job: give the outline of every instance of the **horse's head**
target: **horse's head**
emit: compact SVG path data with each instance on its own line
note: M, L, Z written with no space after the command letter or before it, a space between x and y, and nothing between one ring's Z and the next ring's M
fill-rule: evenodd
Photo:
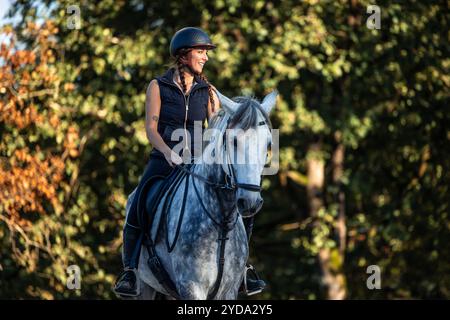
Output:
M232 181L237 188L236 199L236 204L239 211L243 217L250 217L254 215L261 209L263 202L260 192L261 177L272 141L271 126L269 115L276 102L277 92L275 91L266 96L261 104L253 98L245 97L237 97L232 100L218 93L222 108L228 115L227 120L226 130L223 136L224 150L222 154L222 165L225 172L235 181Z

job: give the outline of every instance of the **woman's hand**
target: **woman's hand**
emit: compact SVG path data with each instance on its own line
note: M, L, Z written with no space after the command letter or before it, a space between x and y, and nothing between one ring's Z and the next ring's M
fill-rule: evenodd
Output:
M169 151L171 152L166 152L164 155L166 160L169 164L172 167L182 164L183 162L182 158L175 152L172 150Z

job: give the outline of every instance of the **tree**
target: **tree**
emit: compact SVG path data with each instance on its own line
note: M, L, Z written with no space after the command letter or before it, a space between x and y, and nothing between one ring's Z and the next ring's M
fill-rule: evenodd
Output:
M82 271L88 287L80 293L84 297L111 298L110 286L120 267L120 233L123 222L126 196L136 185L151 149L145 137L144 112L145 89L151 79L165 70L169 61L168 46L173 32L187 25L199 26L207 30L219 47L210 54L206 71L210 81L222 92L230 96L250 94L260 97L277 87L281 95L272 122L280 131L280 170L278 175L263 178L265 205L257 217L251 245L252 260L272 286L260 297L281 299L354 298L448 298L450 285L445 276L450 270L447 243L449 239L448 212L449 185L448 128L448 58L446 3L442 1L380 3L381 29L370 29L366 26L368 1L252 1L218 0L206 2L194 0L189 2L94 2L79 2L81 28L68 28L68 22L77 17L67 11L70 1L43 2L48 6L48 17L59 31L52 36L55 40L54 61L47 61L57 69L58 78L35 90L59 88L58 95L33 97L37 115L55 105L62 106L58 115L62 120L54 134L64 138L35 141L41 151L49 149L52 141L62 148L66 135L72 134L77 155L63 157L64 149L58 149L66 171L60 184L70 186L61 198L70 215L69 221L56 220L70 230L74 241L90 253L85 257L64 251L65 261L89 261ZM30 1L20 1L13 6L24 20L15 28L19 35L28 22L39 20L38 8ZM382 290L371 291L366 286L368 265L377 265L381 268ZM7 131L13 144L28 136L28 131L16 130L16 124L2 122L2 138ZM0 293L21 296L23 292L0 286ZM21 39L29 52L34 49L33 38ZM59 219L55 209L44 207L47 216ZM46 287L54 298L69 294ZM9 269L15 270L15 261L11 255ZM41 287L42 280L33 280L37 289ZM9 238L3 238L4 245L11 245ZM26 287L30 282L26 278L21 283ZM53 189L61 188L55 179Z

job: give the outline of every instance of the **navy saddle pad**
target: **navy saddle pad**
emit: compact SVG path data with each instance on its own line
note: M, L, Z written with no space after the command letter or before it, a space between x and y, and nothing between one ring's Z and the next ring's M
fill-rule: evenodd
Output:
M138 197L138 218L139 226L144 230L150 230L153 220L155 211L161 199L167 192L171 185L179 181L186 173L178 167L175 167L167 177L160 175L153 176L146 180ZM191 167L188 164L186 168Z

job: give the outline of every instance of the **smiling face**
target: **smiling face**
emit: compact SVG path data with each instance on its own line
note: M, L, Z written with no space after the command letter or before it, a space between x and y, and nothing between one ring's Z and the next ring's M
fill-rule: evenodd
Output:
M201 48L194 48L188 52L185 56L181 58L181 62L184 64L188 65L196 74L201 74L204 66L208 60L208 50Z

